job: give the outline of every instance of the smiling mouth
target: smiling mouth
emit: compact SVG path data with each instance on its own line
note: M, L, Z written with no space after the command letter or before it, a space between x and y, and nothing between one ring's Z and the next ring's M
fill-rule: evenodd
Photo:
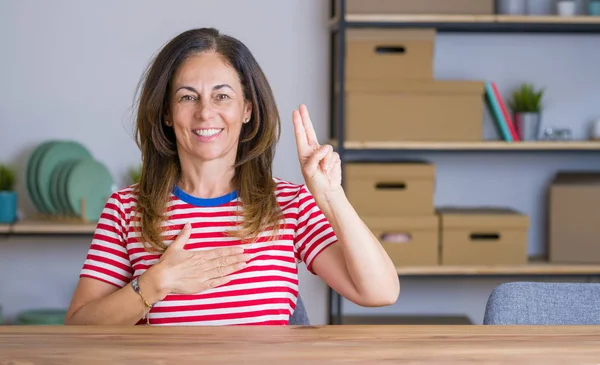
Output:
M221 128L211 128L209 129L196 129L192 130L193 133L199 136L204 137L211 137L216 135L223 131L223 129Z

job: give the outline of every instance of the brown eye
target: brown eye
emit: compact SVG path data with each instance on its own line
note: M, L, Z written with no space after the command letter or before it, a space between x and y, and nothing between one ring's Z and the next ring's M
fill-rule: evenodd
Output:
M217 97L218 100L225 100L231 98L226 94L218 94Z
M181 101L190 101L195 100L195 97L191 95L185 95L180 98Z

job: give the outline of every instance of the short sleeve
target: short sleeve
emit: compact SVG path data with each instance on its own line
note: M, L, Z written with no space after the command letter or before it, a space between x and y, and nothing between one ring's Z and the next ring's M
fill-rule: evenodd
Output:
M131 279L133 272L126 246L126 217L123 203L119 194L116 192L109 198L102 211L97 225L82 269L80 273L80 277L86 277L100 280L118 287L124 287Z
M337 237L329 222L316 203L313 196L308 190L305 185L302 185L297 199L299 199L299 207L298 218L295 235L294 244L300 260L304 262L307 268L311 273L315 274L312 268L312 264L315 258L326 248L337 241Z

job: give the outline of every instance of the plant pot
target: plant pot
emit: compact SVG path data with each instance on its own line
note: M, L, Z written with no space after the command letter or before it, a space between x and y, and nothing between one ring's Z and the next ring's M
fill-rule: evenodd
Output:
M551 0L528 0L527 7L527 13L530 15L548 15L553 14L554 10L554 2Z
M498 0L497 5L497 13L501 14L512 15L522 15L526 14L527 10L527 4L526 0Z
M557 12L559 16L569 17L570 16L574 16L576 13L576 2L573 0L559 0L557 3Z
M16 220L17 206L17 193L14 191L0 191L0 223L8 224L12 223Z
M538 140L539 138L541 122L541 113L514 113L515 127L520 140L525 141L531 141Z
M590 0L588 4L588 11L589 15L598 16L600 16L600 0Z

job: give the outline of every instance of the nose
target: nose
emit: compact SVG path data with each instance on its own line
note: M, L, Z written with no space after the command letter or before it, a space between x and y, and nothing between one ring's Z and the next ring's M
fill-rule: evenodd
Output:
M211 119L215 113L215 109L210 100L202 100L198 105L196 109L195 116L198 119L206 121Z

